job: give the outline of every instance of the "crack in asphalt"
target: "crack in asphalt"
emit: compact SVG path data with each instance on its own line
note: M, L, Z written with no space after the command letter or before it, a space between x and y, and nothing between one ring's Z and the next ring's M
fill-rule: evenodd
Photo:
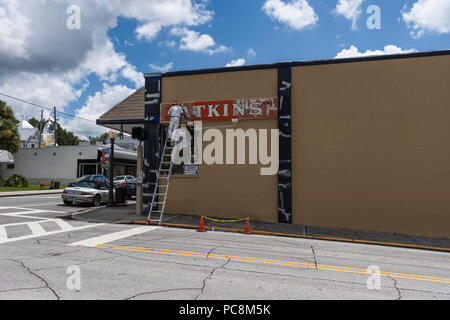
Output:
M201 292L196 296L194 300L196 300L202 295L204 291L206 286L206 282L211 279L214 274L216 270L220 269L224 269L224 268L231 260L229 257L228 260L222 265L217 267L213 267L212 271L210 273L203 281L203 285L200 289Z
M57 299L58 300L60 300L60 297L53 288L51 288L48 282L43 277L39 275L35 272L29 267L25 265L22 261L14 260L15 259L10 259L10 260L20 264L22 267L28 271L28 273L38 278L44 284L45 288L49 289L54 295Z
M130 297L123 299L126 300L131 300L141 296L153 294L160 293L164 293L174 291L184 291L197 290L201 290L201 288L173 288L175 289L170 289L154 291L151 291L137 294Z
M397 285L397 280L391 276L388 275L388 279L389 278L393 281L394 285L394 287L392 287L396 290L398 297L394 300L401 300L402 296L401 292Z
M312 245L311 244L311 249L313 254L314 262L316 270L318 270L318 267L316 257L315 251Z
M34 290L41 289L45 289L48 287L42 286L40 287L23 288L19 288L4 290L0 291L0 293L5 293L17 291Z

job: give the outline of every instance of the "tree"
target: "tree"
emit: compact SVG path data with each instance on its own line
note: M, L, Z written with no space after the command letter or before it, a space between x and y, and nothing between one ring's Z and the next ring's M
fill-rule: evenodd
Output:
M107 132L103 134L96 137L88 136L89 141L107 141L105 140L109 139L108 133Z
M74 133L64 129L57 123L56 137L56 141L59 146L68 145L78 145L80 140L79 137L74 134Z
M49 121L44 119L42 122L36 119L37 118L32 118L28 120L28 121L32 126L41 130L42 130Z
M15 117L11 107L6 104L6 102L0 100L0 149L8 151L12 153L18 152L20 145L20 137L17 125L18 121Z

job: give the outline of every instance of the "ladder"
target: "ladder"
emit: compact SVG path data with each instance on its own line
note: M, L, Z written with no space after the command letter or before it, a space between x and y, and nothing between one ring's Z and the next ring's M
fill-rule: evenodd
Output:
M163 218L166 205L167 197L173 168L172 155L172 151L173 147L168 145L169 137L167 137L164 145L159 168L157 175L151 204L147 220L147 223L150 224L150 222L157 222L161 225ZM157 219L154 218L159 216L159 218Z

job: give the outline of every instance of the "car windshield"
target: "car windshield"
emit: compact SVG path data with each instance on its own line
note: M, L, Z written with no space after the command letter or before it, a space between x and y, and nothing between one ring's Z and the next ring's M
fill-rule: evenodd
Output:
M114 181L121 180L122 180L126 177L122 176L117 176L119 177L114 177Z
M93 182L85 181L83 181L78 183L77 182L76 187L84 188L88 188L95 189L96 184Z

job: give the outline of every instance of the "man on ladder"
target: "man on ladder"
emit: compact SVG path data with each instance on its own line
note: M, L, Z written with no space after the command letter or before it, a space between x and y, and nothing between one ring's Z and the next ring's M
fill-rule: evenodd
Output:
M180 125L181 118L184 116L184 111L182 107L178 105L176 101L174 101L171 108L169 109L168 113L170 117L171 117L169 126L167 139L171 141L172 134L175 130L179 129Z

